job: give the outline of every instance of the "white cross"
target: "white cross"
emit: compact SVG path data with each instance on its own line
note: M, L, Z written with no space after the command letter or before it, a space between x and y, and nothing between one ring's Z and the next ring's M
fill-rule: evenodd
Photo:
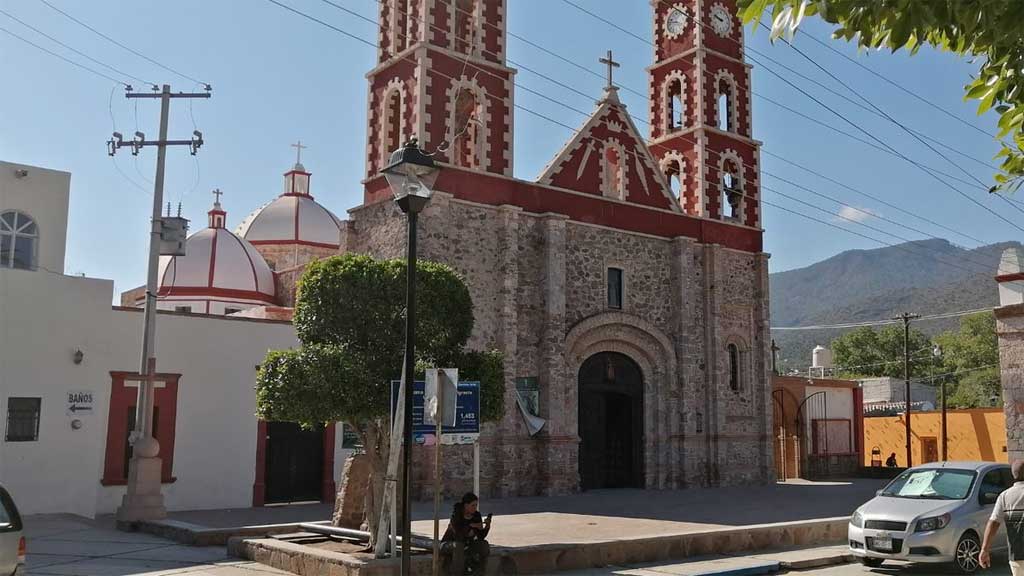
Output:
M612 51L608 49L606 58L601 58L599 62L607 65L608 69L607 76L607 86L609 89L613 87L613 68L617 68L620 67L620 63L614 61L613 58Z
M297 157L296 164L301 164L301 150L309 147L302 145L301 140L296 143L289 146L293 147L297 149Z

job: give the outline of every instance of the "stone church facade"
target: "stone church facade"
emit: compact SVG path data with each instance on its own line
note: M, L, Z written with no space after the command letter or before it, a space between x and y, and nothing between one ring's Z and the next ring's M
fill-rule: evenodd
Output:
M651 139L642 135L610 82L591 116L535 181L512 178L513 70L505 65L506 0L397 0L380 4L379 62L369 74L369 130L364 201L341 224L341 250L388 258L405 257L405 221L379 171L389 152L413 134L443 165L433 199L420 217L419 257L449 264L465 277L473 299L476 322L470 346L504 352L506 376L505 415L499 423L485 425L481 439L483 496L561 495L587 488L628 487L659 489L762 483L773 479L770 396L768 257L762 250L758 142L750 138L749 66L743 62L743 31L731 0L652 1L657 60L649 70ZM454 494L472 487L471 448L448 447L445 462L446 488ZM537 383L543 430L531 436L516 404L517 384L525 379ZM422 452L414 469L424 496L430 489L431 453ZM280 282L290 283L302 270L282 272Z

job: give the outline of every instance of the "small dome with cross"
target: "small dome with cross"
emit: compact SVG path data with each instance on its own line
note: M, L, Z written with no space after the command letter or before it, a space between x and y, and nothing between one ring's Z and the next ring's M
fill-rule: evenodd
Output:
M209 226L190 236L186 242L186 254L182 256L162 256L159 267L158 308L183 312L218 314L229 314L257 306L274 305L276 288L273 272L263 257L252 244L225 228L226 214L220 203L220 189L212 191L217 199L208 214Z
M256 246L289 245L301 245L337 249L340 245L341 221L332 213L314 200L310 192L310 175L301 163L301 152L306 147L299 142L291 146L298 148L295 166L284 174L284 189L280 196L259 208L243 220L235 232Z

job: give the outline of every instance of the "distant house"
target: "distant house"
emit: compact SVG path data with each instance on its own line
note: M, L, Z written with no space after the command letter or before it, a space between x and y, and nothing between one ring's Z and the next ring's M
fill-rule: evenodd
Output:
M885 403L904 403L906 399L906 387L905 380L889 377L858 379L863 393L864 402L866 411L868 406ZM934 408L937 404L937 395L935 387L918 381L911 380L911 409L918 409L916 404L931 405L926 410Z

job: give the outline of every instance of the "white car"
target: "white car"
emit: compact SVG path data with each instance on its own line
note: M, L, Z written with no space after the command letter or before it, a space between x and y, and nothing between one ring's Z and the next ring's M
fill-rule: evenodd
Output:
M25 576L26 542L22 532L23 527L21 518L8 492L0 485L0 576Z
M850 552L868 566L877 568L887 559L926 563L953 563L960 572L969 574L977 571L981 539L998 495L1014 483L1008 464L985 462L937 462L908 469L877 493L876 497L858 508L850 519L848 534ZM1005 529L1002 524L993 544L995 550L1006 549Z

